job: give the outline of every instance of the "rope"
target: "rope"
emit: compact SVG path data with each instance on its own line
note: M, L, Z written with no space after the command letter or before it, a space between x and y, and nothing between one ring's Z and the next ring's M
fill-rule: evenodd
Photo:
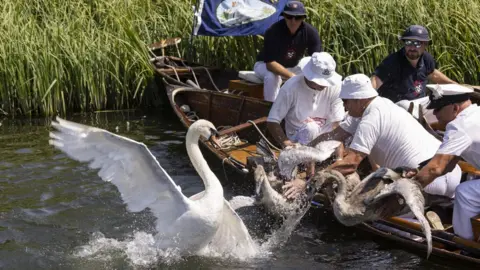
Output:
M280 151L282 150L278 148L271 143L265 136L258 127L254 121L250 120L247 121L247 122L252 124L256 129L263 139L267 142L269 146L278 151Z
M225 135L219 138L218 139L220 143L221 147L219 148L223 150L229 149L236 146L243 144L248 143L248 141L240 139L236 133L232 133L229 137L229 135ZM217 129L219 131L232 127L233 126L218 126Z

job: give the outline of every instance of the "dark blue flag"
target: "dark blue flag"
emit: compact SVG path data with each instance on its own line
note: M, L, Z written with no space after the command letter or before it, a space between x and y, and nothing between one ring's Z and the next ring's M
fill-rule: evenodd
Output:
M195 15L195 19L193 33L194 35L213 36L235 36L258 35L262 35L271 25L279 20L280 15L288 0L199 0L198 9Z

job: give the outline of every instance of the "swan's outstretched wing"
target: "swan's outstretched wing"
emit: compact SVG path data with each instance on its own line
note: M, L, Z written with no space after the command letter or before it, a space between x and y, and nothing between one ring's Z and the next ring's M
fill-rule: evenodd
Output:
M208 246L215 248L215 250L226 253L225 255L232 254L236 257L243 258L253 257L258 251L258 247L252 239L245 225L241 219L226 200L224 200L224 206L222 216L222 220L220 221L220 225L216 233L210 242Z
M153 206L152 212L156 214L159 223L167 225L189 209L189 200L181 193L179 188L161 166L144 144L135 141L109 132L105 130L70 122L57 117L57 122L52 122L52 126L56 128L57 132L51 132L49 143L66 154L71 158L83 162L88 162L91 169L99 169L98 175L105 181L112 182L118 189L129 211L137 212Z
M333 154L335 150L340 144L340 142L332 140L320 143L315 147L302 146L295 148L288 149L281 152L278 159L278 164L281 174L286 177L294 177L293 172L296 166L302 163L314 161L318 162L322 162L329 158Z
M431 229L427 220L424 215L424 208L425 200L421 190L420 186L412 180L404 178L400 178L392 183L385 186L385 188L378 194L373 198L365 201L366 204L372 204L386 197L394 194L398 194L402 196L412 212L415 216L419 222L426 237L428 248L427 259L432 251L431 233Z

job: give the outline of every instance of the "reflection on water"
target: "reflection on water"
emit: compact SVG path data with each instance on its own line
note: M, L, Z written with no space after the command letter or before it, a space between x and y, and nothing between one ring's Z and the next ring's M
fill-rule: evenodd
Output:
M342 228L329 215L321 216L319 228L314 225L312 215L308 214L285 244L274 247L270 254L245 262L228 259L198 257L180 258L173 253L160 255L152 248L154 229L154 219L148 210L137 213L127 212L114 185L104 182L84 164L73 161L51 147L48 143L49 119L3 120L0 129L0 269L123 269L146 268L171 269L246 269L258 268L293 269L338 269L431 268L439 269L447 267L413 254L375 242L354 230ZM180 186L187 196L195 194L203 189L201 181L190 164L184 147L185 131L179 122L168 110L157 114L145 116L134 112L100 113L74 116L67 119L103 128L145 143L166 170ZM272 231L272 223L260 208L238 211L253 236L262 241L266 240ZM210 158L213 169L225 185L226 198L236 195L251 195L254 190L243 182L248 181L227 171L228 179L225 179L221 163Z

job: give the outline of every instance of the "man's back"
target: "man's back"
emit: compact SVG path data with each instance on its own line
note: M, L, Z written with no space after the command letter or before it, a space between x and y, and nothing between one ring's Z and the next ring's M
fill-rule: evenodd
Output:
M381 166L392 168L403 166L415 168L422 162L432 157L435 153L441 143L430 134L406 111L385 98L377 97L370 104L365 111L361 120L357 127L354 139L351 144L352 149L371 155L374 161Z

